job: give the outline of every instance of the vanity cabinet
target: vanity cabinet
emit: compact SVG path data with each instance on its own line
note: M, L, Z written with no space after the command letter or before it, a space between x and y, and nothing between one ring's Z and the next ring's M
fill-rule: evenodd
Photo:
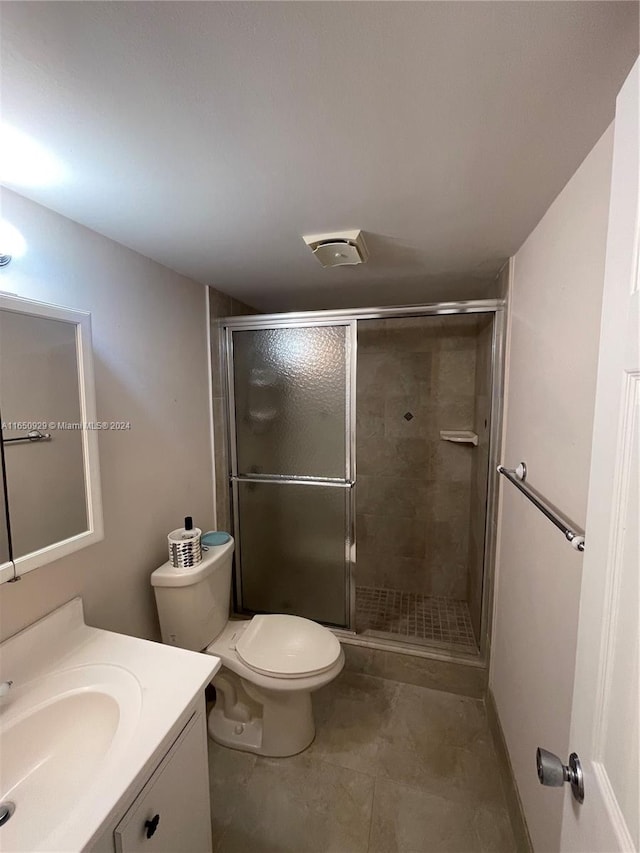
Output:
M209 853L211 849L211 834L205 716L196 713L179 736L114 831L115 853L173 853L178 850L184 853Z
M0 849L7 851L52 851L76 853L212 853L205 689L221 666L220 658L86 626L81 598L75 598L0 644L0 683L14 685L4 698L0 720L1 784L18 806L0 828Z
M167 751L159 750L156 767L129 803L120 803L107 829L102 834L98 843L90 847L91 853L212 853L208 768L206 719L203 701L196 708Z

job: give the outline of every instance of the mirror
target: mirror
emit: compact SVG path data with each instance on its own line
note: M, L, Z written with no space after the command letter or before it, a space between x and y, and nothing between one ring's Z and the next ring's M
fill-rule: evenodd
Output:
M101 425L96 422L89 314L0 294L0 409L2 433L3 493L0 506L4 522L0 518L0 581L13 580L22 574L102 539L102 519L98 465L97 432Z

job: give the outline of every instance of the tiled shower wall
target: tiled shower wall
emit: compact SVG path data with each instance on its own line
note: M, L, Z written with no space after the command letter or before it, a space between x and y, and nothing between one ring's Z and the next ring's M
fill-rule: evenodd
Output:
M442 441L439 436L440 429L474 429L476 410L476 371L478 324L487 320L468 315L363 321L358 323L357 437L357 551L356 582L358 586L382 587L465 600L469 591L469 559L473 460L478 448Z
M216 499L216 529L231 532L230 498L228 472L229 472L227 446L223 366L221 354L221 339L220 330L215 321L223 317L257 314L256 310L233 298L210 288L210 306L212 383L214 444L214 456Z

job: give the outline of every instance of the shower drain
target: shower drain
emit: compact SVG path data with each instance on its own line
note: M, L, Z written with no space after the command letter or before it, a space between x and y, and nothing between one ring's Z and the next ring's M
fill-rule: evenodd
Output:
M15 811L15 803L8 801L0 803L0 826L3 826L11 817Z

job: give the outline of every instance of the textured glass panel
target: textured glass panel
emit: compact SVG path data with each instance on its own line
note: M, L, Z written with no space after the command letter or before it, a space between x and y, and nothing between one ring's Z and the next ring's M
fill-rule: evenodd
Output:
M295 476L344 478L346 474L345 454L347 331L346 326L285 328L233 332L238 473L280 474Z
M339 626L346 626L346 571L345 540L347 528L347 513L348 489L304 484L239 483L240 547L242 567L242 602L245 609L258 612L288 613Z

